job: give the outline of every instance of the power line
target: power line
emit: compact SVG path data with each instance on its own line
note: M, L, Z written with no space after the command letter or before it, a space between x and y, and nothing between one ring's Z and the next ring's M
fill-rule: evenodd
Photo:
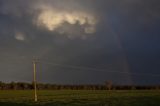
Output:
M111 70L99 69L95 68L85 67L80 66L68 65L59 64L51 62L41 61L39 61L39 63L48 64L55 66L67 68L77 69L84 70L88 70L98 72L103 72L116 73L125 74L137 76L147 76L156 77L160 77L160 74L156 74L146 73L136 73L126 72Z
M47 62L46 60L49 60L47 59L37 59L37 62L45 64L49 64L54 66L67 68L78 69L80 69L75 71L84 70L88 70L98 72L102 72L113 73L126 74L134 76L145 76L156 77L160 77L160 74L146 73L139 73L125 72L112 70L100 69L88 67L77 66L73 65L69 65L59 64L51 62ZM20 55L18 59L25 59L27 58L22 58ZM17 59L16 56L14 59L18 60ZM44 60L45 60L45 61L41 61Z

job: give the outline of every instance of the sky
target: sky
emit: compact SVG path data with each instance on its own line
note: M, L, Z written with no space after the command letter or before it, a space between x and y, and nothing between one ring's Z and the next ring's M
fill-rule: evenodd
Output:
M15 81L24 82L31 82L33 79L33 68L32 61L35 56L39 61L37 64L37 78L38 82L62 84L102 84L106 81L111 81L115 84L137 84L148 85L160 84L160 28L160 0L0 0L0 81L7 82Z

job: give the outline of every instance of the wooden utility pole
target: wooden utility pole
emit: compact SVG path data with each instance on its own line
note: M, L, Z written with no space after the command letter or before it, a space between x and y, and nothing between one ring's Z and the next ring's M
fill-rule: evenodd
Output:
M36 59L33 59L33 72L34 76L33 74L34 79L33 77L34 89L34 101L37 102L37 91L36 78L36 67L37 63Z

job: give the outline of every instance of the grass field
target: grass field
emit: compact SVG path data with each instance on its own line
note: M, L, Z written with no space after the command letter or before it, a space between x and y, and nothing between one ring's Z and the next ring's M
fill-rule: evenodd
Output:
M37 103L33 102L33 91L8 91L4 90L6 91L0 91L0 106L160 106L160 91L153 90L149 91L142 91L144 90L138 91L98 91L76 90L78 91L69 90L49 91L38 91L38 101Z

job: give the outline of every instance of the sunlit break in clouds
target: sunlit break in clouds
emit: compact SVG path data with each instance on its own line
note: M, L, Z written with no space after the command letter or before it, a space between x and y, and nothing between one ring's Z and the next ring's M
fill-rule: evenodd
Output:
M85 37L90 34L92 34L96 32L96 28L97 20L95 16L89 13L78 10L74 10L74 8L72 11L62 10L57 10L56 8L49 7L42 9L42 10L38 15L38 16L36 20L37 21L36 23L38 27L43 27L47 29L49 31L54 31L59 33L60 34L65 34L69 37L74 37L78 36L82 37L82 34L84 35L85 34L84 38ZM77 31L75 31L74 27L77 26Z

